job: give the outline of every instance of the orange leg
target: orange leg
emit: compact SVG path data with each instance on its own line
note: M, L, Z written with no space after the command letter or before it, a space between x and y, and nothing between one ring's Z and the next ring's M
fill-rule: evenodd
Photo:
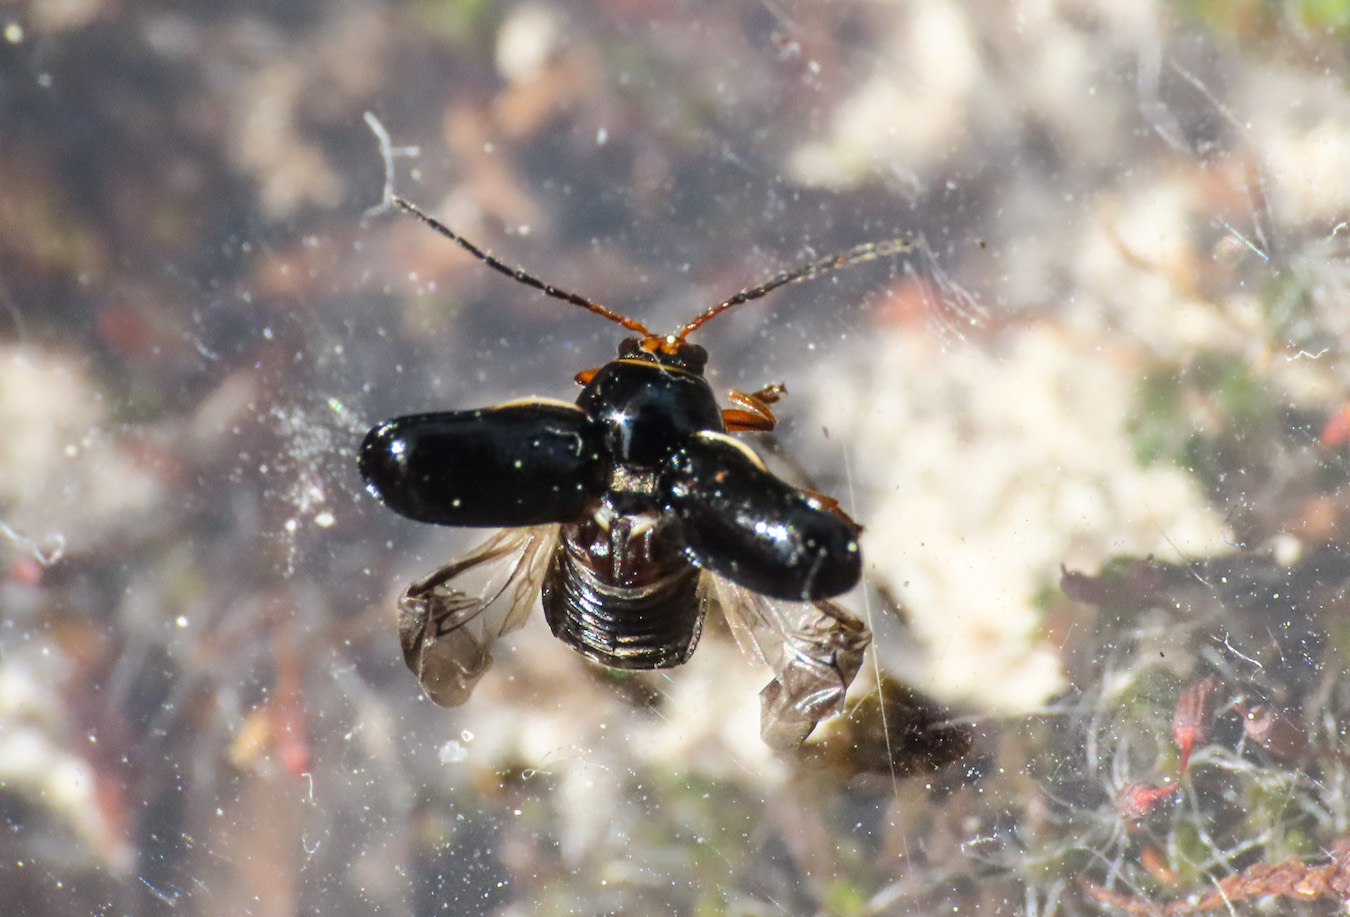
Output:
M728 397L735 407L723 410L724 424L729 432L770 432L776 427L776 419L769 405L777 402L786 391L786 386L780 382L766 386L755 393L747 393L736 390L730 391Z
M811 490L802 490L801 492L820 503L824 509L850 523L859 533L864 528L844 511L836 498Z

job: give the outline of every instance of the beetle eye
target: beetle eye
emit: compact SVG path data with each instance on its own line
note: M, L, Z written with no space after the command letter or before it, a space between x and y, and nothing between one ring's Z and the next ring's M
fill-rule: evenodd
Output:
M682 343L680 347L679 355L684 368L693 373L702 374L706 365L708 357L706 349L697 344Z

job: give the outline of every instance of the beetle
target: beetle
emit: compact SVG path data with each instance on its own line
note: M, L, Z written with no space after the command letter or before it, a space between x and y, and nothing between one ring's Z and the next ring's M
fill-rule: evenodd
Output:
M686 337L720 313L781 287L854 264L913 251L910 239L869 243L786 270L707 309L671 335L655 335L641 323L501 261L400 197L392 202L503 275L619 324L638 336L623 339L613 362L576 375L582 391L575 404L533 397L479 410L433 412L397 417L372 427L359 448L358 466L368 491L399 515L428 524L502 529L476 549L411 585L399 600L399 636L406 662L431 700L446 706L462 704L491 661L491 642L521 626L539 595L553 634L595 662L617 669L648 670L676 666L691 658L708 612L719 608L742 646L764 657L775 676L761 693L761 733L768 744L781 750L799 746L820 719L839 711L872 636L864 624L831 600L856 586L861 574L860 527L829 497L794 487L769 471L756 453L726 433L774 429L772 405L786 389L779 385L729 395L733 407L722 410L704 374L708 353Z

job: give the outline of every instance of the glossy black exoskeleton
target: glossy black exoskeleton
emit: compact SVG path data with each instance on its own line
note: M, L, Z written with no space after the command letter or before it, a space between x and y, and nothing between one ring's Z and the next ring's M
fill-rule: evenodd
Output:
M910 251L906 240L866 245L785 272L708 309L673 335L653 335L642 324L506 265L401 199L395 202L503 274L624 325L641 336L623 340L615 361L577 376L584 388L575 405L533 398L482 410L416 414L393 419L371 429L360 448L359 467L369 491L402 516L433 524L504 528L476 550L410 587L400 601L400 637L407 662L432 700L445 705L462 703L489 663L490 642L521 625L539 593L553 634L598 663L625 670L676 666L691 657L709 608L720 608L742 645L755 648L776 674L762 694L762 733L771 746L790 747L800 743L822 717L838 712L871 637L865 625L829 600L851 589L860 578L859 528L831 499L793 487L771 473L751 450L726 435L728 431L772 430L778 385L754 394L732 392L733 409L721 410L703 373L708 353L685 337L720 312L781 286L859 262Z

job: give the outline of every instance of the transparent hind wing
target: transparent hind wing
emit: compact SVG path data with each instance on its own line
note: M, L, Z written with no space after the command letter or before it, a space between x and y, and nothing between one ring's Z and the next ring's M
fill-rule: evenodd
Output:
M443 707L463 704L492 661L489 646L498 638L521 627L536 602L549 555L557 537L558 525L505 529L470 552L409 587L399 601L399 636L406 664L417 677L426 696Z
M864 624L832 601L813 603L784 603L800 611L796 626L783 643L781 666L774 666L775 678L761 692L761 733L765 743L776 749L791 749L801 744L821 719L844 712L845 694L860 669L865 651L871 640L871 633Z
M761 735L766 744L780 751L799 747L821 719L843 712L845 693L859 671L871 635L865 624L831 601L801 603L770 599L710 574L705 574L705 589L711 589L741 649L766 661L775 676L761 692Z

